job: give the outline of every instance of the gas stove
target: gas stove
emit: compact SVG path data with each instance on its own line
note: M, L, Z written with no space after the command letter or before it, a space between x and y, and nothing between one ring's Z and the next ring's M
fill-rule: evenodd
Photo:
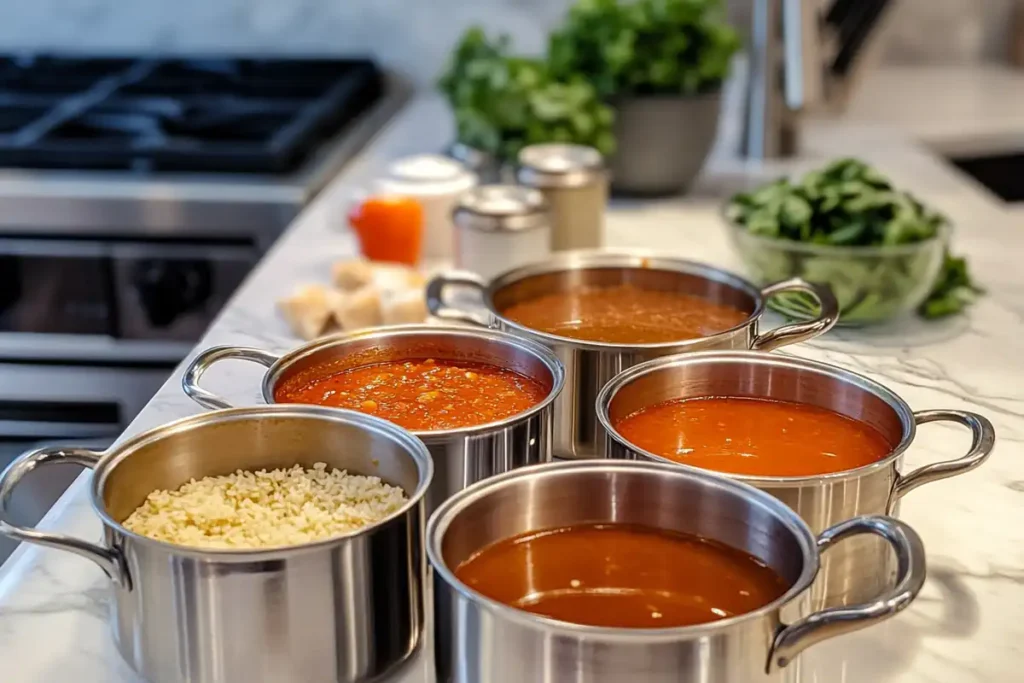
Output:
M0 469L25 448L56 443L108 445L136 415L198 339L273 241L304 206L400 106L408 89L368 61L356 59L156 58L91 58L49 55L0 56ZM78 472L48 472L8 508L25 523L34 524ZM0 563L12 545L0 543Z
M90 58L48 55L0 56L0 361L119 363L132 359L173 365L187 352L276 237L358 148L398 109L407 91L400 81L363 59L151 58Z
M164 59L92 58L46 55L0 57L0 233L72 233L104 231L110 234L180 235L194 233L223 237L254 233L266 245L400 105L405 88L366 59L168 58Z

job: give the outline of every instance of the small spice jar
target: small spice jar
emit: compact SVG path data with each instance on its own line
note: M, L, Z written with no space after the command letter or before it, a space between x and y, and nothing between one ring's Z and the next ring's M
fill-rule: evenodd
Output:
M550 216L547 204L539 191L513 185L484 185L472 189L463 194L453 212L453 221L456 227L456 267L472 271L486 278L523 265L545 259L550 254Z
M588 146L552 143L533 145L523 148L518 155L517 181L522 185L542 191L551 209L552 221L552 236L551 249L555 251L601 247L604 240L604 215L607 203L609 182L603 158L597 150Z
M453 238L452 211L459 197L468 189L478 184L477 177L469 170L455 160L440 155L419 155L400 159L390 165L385 176L375 181L376 192L415 198L422 205L423 223L423 257L451 259L453 252Z

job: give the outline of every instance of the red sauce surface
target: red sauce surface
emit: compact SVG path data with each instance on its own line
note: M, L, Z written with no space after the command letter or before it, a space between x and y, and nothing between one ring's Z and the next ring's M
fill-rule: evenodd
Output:
M666 628L706 623L755 610L779 598L789 587L779 575L749 554L701 537L640 526L619 524L595 525L572 526L520 535L492 544L460 565L454 573L464 583L487 597L513 607L574 624L626 628Z
M677 292L642 289L632 285L619 285L605 288L581 288L567 292L554 293L518 303L502 311L505 317L526 327L551 334L583 340L610 343L637 344L673 342L713 335L737 326L748 318L749 314L730 306L718 304L697 296Z
M298 382L284 382L274 390L274 398L277 403L300 403L351 409L381 417L410 430L425 431L459 428L489 423L521 413L543 400L549 392L540 383L510 370L483 364L419 359L366 365Z
M615 424L617 431L627 440L641 449L684 464L726 473L766 476L806 476L844 471L876 462L889 454L894 447L882 434L871 426L832 411L812 405L764 399L731 397L676 400L651 406L629 416Z

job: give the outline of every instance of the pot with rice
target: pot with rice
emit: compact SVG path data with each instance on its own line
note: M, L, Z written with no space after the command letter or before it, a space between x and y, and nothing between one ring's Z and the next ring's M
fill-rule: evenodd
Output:
M48 447L22 455L0 475L0 532L16 539L73 552L96 562L112 581L111 625L116 645L129 666L152 683L264 680L310 680L355 683L379 677L406 659L419 644L424 622L424 497L433 477L433 465L425 446L408 432L382 419L350 411L291 405L218 411L180 420L131 438L104 453L66 447ZM14 526L7 520L7 505L20 480L35 468L68 462L92 468L91 501L105 528L101 544Z

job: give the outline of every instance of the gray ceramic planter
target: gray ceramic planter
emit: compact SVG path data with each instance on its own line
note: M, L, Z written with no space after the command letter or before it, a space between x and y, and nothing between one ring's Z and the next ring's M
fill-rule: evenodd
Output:
M689 188L701 169L715 141L721 104L720 93L689 97L653 96L618 99L612 102L616 110L615 130L617 150L611 161L612 189L618 194L652 195L666 195L679 193Z

